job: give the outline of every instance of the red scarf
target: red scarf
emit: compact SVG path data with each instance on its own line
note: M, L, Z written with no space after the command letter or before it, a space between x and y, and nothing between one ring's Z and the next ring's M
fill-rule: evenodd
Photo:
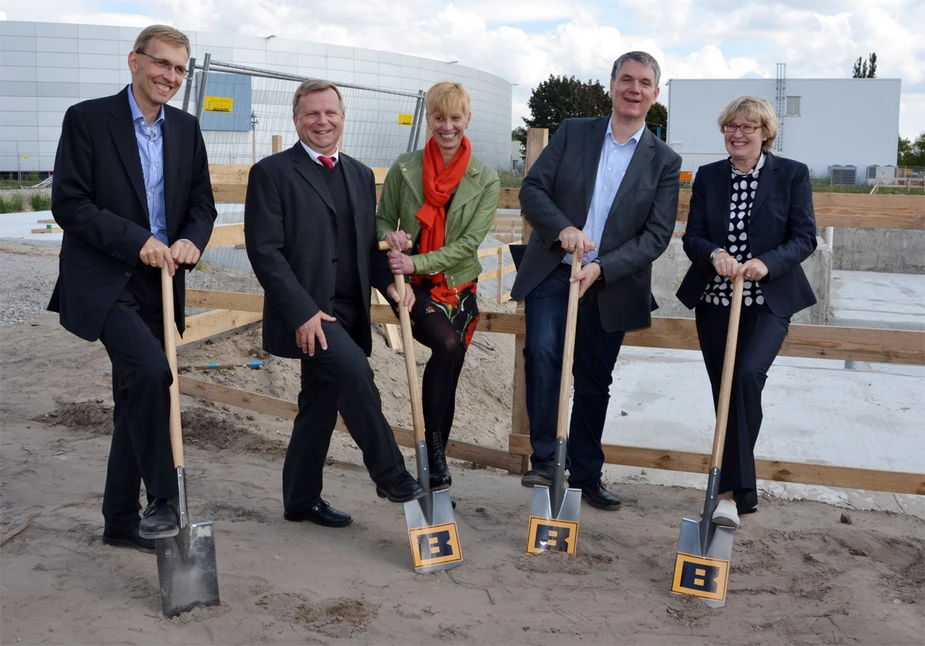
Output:
M448 167L445 166L440 149L433 136L425 146L422 171L425 201L416 214L422 228L419 244L420 253L424 254L444 247L445 237L446 211L445 206L464 175L471 157L471 144L467 137L463 135L460 147Z

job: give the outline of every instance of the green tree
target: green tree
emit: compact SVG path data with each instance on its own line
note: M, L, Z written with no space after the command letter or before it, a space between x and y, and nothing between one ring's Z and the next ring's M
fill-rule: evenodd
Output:
M589 80L586 84L572 76L571 77L550 75L548 79L539 84L533 91L528 103L531 114L531 119L523 118L527 128L548 128L551 137L565 118L604 116L612 112L612 104L607 90L598 82Z
M898 152L898 165L902 166L925 167L925 131L923 131L911 142L907 139L900 138Z
M667 108L661 103L655 102L648 111L646 117L646 122L649 129L653 134L659 135L662 141L666 141L667 129Z
M512 141L516 141L520 142L520 153L522 156L525 155L526 144L527 140L527 130L524 126L519 126L512 129Z
M867 61L860 57L855 62L852 74L852 78L876 78L876 73L877 57L876 53L870 53Z

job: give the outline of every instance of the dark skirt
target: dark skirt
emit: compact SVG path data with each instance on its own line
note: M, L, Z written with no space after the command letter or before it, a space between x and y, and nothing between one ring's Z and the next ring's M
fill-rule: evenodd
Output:
M448 287L444 274L442 272L432 275L412 275L410 285L414 291L415 299L410 316L412 323L428 315L444 316L450 322L457 334L462 345L468 348L480 316L476 295L477 287L477 279L453 288Z

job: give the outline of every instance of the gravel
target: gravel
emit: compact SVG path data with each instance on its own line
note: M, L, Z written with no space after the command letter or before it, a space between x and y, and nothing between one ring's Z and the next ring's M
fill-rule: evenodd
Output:
M46 311L58 274L58 259L53 256L38 256L0 252L0 327L7 327L22 323Z
M23 323L45 312L58 275L58 265L57 250L35 247L36 256L28 252L27 245L17 245L17 248L26 248L25 253L11 253L0 250L0 327L8 327ZM259 286L252 274L222 269L220 273L209 273L202 271L194 271L187 278L187 288L209 289L228 291L259 292ZM187 314L202 311L189 309Z

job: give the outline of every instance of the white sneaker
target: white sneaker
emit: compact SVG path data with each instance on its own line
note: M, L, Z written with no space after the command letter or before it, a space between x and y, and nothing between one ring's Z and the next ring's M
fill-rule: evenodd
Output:
M740 523L736 505L732 500L724 499L719 501L712 516L712 521L714 524L736 528L738 527Z

